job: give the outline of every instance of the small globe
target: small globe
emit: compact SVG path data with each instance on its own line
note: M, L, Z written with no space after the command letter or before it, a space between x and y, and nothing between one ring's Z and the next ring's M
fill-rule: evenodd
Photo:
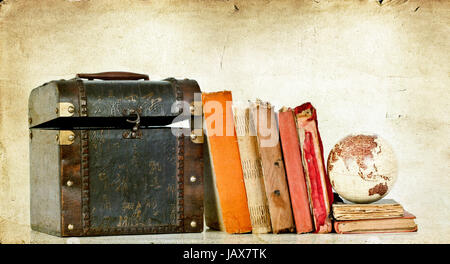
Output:
M333 189L343 198L351 202L358 203L369 203L374 202L384 197L392 188L397 178L397 172L398 170L396 157L390 145L384 140L378 136L374 135L361 135L350 135L339 141L330 152L327 163L328 175Z

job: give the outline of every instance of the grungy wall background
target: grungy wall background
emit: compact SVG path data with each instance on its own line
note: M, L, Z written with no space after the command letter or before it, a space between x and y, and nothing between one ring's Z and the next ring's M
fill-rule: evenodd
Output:
M29 162L27 116L27 101L31 89L53 79L72 78L77 72L128 71L148 73L153 80L172 77L197 79L203 91L232 90L234 100L260 99L270 101L277 106L296 106L309 100L317 109L326 156L334 144L347 134L361 132L376 133L392 144L398 157L400 171L398 181L387 198L394 198L417 217L419 232L403 238L407 242L450 242L450 199L450 142L449 85L450 1L385 1L381 4L376 0L338 2L321 0L303 1L254 1L169 1L43 0L37 1L5 0L0 6L0 243L30 242L29 215Z

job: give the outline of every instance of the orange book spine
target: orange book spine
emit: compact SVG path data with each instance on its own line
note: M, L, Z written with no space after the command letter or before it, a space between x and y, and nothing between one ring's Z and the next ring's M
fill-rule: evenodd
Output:
M302 160L300 148L293 110L289 108L280 110L278 115L279 131L285 165L291 201L295 224L297 233L305 233L313 231L313 226L306 182L303 170Z
M206 128L206 134L210 150L211 159L219 200L224 227L227 233L246 233L252 231L244 181L243 172L241 164L237 138L234 123L232 109L231 105L232 101L232 95L230 91L222 91L224 92L202 93L203 110Z

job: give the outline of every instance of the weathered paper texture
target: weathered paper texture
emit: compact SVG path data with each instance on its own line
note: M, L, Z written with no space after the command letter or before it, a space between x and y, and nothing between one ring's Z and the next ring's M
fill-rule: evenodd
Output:
M258 149L258 141L255 127L250 119L250 104L245 104L241 105L233 105L233 114L240 156L244 179L248 204L252 226L252 233L269 233L272 231L270 218L269 203L266 195L264 179L261 164L261 158Z
M379 134L393 146L399 161L399 178L387 198L394 198L417 217L419 232L407 238L408 242L450 242L450 202L448 198L450 182L450 148L449 143L450 125L449 86L450 1L375 1L271 0L225 1L143 1L139 0L117 1L95 0L49 1L3 0L0 5L0 243L23 243L44 241L29 230L29 173L27 111L30 90L50 80L73 77L78 72L129 71L147 73L154 80L170 77L197 79L203 91L231 90L236 101L259 98L278 106L294 106L310 101L317 109L325 157L338 140L351 133L365 132ZM335 237L331 242L356 242L404 242L404 236L385 236L374 239ZM325 237L296 236L293 241L303 243L309 239L319 242Z

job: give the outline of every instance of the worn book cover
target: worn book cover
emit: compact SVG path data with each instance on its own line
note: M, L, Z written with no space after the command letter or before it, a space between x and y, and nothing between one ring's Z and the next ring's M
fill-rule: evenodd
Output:
M278 116L279 132L286 172L292 207L293 214L297 233L305 233L313 231L313 225L305 177L303 169L300 147L294 116L294 113L292 109L283 107L279 112Z
M351 220L370 219L389 218L400 217L404 215L404 209L401 204L392 199L382 199L373 203L366 204L344 203L341 202L332 204L332 211L334 219L339 220Z
M210 152L210 146L209 141L206 136L203 144L204 160L204 195L205 225L214 230L225 231L221 209L219 201L219 197L216 185L216 176L215 176L211 157Z
M233 111L240 155L244 178L249 210L253 233L268 233L272 231L271 226L268 201L266 195L262 173L260 158L258 151L257 138L253 124L249 122L249 104L245 104L233 105Z
M337 233L343 234L370 233L393 233L410 232L414 232L418 230L418 228L415 222L415 216L409 212L405 211L404 215L400 217L393 218L375 219L353 220L347 221L334 221L334 228Z
M205 179L205 181L214 183L213 187L218 189L208 191L206 195L217 193L217 207L221 210L208 211L210 205L206 210L207 218L211 228L223 227L227 233L244 233L251 232L252 230L241 163L231 106L232 102L232 95L230 91L222 91L224 92L202 93L203 112L205 119L207 142L209 151L211 166L211 179ZM215 225L211 216L215 214L223 222L217 221Z
M333 197L332 188L325 170L323 154L323 147L318 128L316 109L309 102L295 107L294 111L296 116L298 136L301 148L303 166L307 182L309 196L316 233L326 233L330 232L332 228L330 216Z
M286 178L285 170L279 140L278 128L275 113L273 107L268 103L262 102L258 100L256 103L252 104L250 117L255 126L258 143L258 149L261 159L261 163L266 193L269 204L269 209L273 233L290 232L294 232L294 224L289 193Z

